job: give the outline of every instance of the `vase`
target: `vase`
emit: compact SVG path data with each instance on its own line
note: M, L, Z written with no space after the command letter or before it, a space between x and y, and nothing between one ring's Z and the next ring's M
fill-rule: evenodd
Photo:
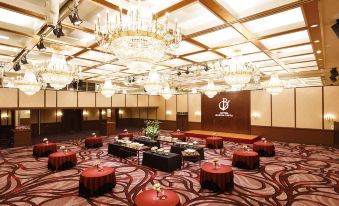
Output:
M214 169L217 169L217 162L214 162Z

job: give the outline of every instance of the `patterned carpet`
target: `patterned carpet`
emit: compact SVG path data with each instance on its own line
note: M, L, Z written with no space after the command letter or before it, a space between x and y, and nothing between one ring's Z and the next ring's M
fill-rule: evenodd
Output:
M332 206L339 205L339 149L328 147L275 142L277 156L268 158L260 158L260 169L250 171L233 168L235 185L232 191L221 194L215 193L208 190L201 189L199 182L199 164L190 164L190 166L172 173L166 173L142 166L137 166L135 158L120 162L118 158L111 156L107 154L107 143L112 141L112 137L104 139L104 146L99 149L84 149L84 139L79 139L62 142L58 146L64 145L77 152L78 163L76 167L65 171L53 172L47 170L47 158L32 158L32 147L23 147L0 150L0 205L129 205L133 205L135 197L143 189L151 188L153 183L160 182L163 188L171 189L178 193L182 204L191 206L224 205L316 205ZM117 184L111 193L96 197L86 199L78 196L78 189L79 173L86 168L93 166L98 159L106 166L114 167L116 171ZM215 157L220 158L222 164L231 165L232 152L242 147L240 143L224 142L226 153L222 156L216 151L209 149L205 149L206 162Z

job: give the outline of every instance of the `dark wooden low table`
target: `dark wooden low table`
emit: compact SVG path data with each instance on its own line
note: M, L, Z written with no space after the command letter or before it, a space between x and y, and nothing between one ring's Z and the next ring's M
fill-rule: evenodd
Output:
M167 154L169 155L164 155L149 151L147 151L143 153L143 156L142 165L157 169L166 172L171 172L177 169L181 168L181 160L180 155L172 153Z

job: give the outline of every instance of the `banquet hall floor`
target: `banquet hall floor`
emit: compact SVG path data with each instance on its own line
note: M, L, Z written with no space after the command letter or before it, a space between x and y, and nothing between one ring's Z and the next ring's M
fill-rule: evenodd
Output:
M112 141L113 137L104 138L104 146L98 149L84 149L84 139L67 140L57 144L59 146L64 145L77 153L78 163L74 168L64 171L52 172L47 169L47 158L32 158L32 147L22 147L0 150L0 205L129 205L133 205L135 196L144 189L150 189L154 183L160 182L163 188L168 188L178 193L182 204L194 206L221 205L319 205L333 206L339 205L339 149L330 147L274 142L276 147L276 157L260 158L260 168L256 170L244 170L233 168L235 185L232 191L221 193L215 193L201 188L199 182L199 164L190 163L189 167L169 173L162 172L146 167L136 165L136 158L121 162L117 158L107 154L107 143ZM117 186L111 192L99 197L85 198L78 196L78 184L80 172L88 167L92 167L98 159L106 166L110 166L116 169ZM231 165L232 152L241 148L242 144L230 142L223 142L226 149L225 154L221 155L216 151L209 149L205 149L206 162L216 157L219 158L222 164Z

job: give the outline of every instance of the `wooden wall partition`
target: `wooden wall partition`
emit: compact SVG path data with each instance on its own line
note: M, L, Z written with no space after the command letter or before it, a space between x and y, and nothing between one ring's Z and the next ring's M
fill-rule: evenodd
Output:
M203 130L231 132L249 134L251 130L250 123L250 91L242 91L240 92L233 92L221 93L217 95L213 98L209 98L205 95L202 96L202 126ZM227 110L223 111L219 108L219 104L222 104L222 100L226 100L230 101ZM221 112L228 112L229 116L217 116Z

